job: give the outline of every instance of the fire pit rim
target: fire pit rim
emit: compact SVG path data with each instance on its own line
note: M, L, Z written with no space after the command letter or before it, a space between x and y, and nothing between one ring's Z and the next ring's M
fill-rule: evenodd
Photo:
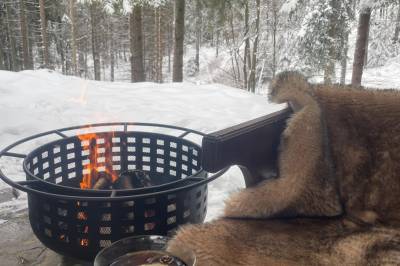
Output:
M43 145L34 149L26 155L23 161L23 170L29 177L39 181L58 188L62 188L66 190L70 190L78 192L82 192L82 189L64 185L56 184L45 180L38 177L34 174L32 172L28 167L28 159L30 159L30 155L36 153L45 145ZM123 192L132 192L136 193L145 192L149 190L158 189L180 183L181 182L195 178L197 179L200 177L192 177L206 171L202 168L198 170L191 175L175 181L149 187L129 189L113 189L114 191ZM111 190L109 189L96 189L90 188L92 189L85 189L85 194L109 194ZM55 140L44 144L50 146L56 144L61 140ZM162 136L166 134L163 134L143 131L145 133L158 136ZM184 140L194 146L201 148L199 145L189 140ZM110 133L105 131L103 132L96 132L97 135L105 134ZM79 136L68 136L69 139L77 138ZM113 133L124 133L124 131L113 131ZM142 133L142 131L129 131L130 132L138 132Z
M174 188L150 193L125 196L116 196L120 192L140 192L147 189L131 189L109 190L84 190L85 194L90 193L103 195L101 196L90 196L74 195L84 191L81 189L68 187L51 183L44 180L37 180L35 176L27 170L26 163L27 154L8 152L12 149L26 142L42 137L55 134L63 138L72 138L77 136L66 136L63 132L80 129L101 127L114 126L123 126L125 131L115 131L118 132L127 132L127 127L130 126L155 127L173 129L184 132L177 138L182 138L191 133L204 137L206 134L198 131L177 126L154 123L130 122L114 122L110 123L99 123L68 127L40 133L22 139L8 146L0 151L0 158L5 157L11 157L24 159L23 166L25 172L35 177L35 180L21 181L14 181L8 177L0 170L0 178L9 185L24 192L57 198L57 199L72 200L80 199L81 200L91 201L106 200L111 201L130 200L152 196L174 193L211 182L225 173L231 167L227 167L198 182L184 186ZM43 191L39 188L34 188L35 185L45 184L48 186L50 184L57 187L61 190L66 190L72 195L58 194ZM201 169L192 175L195 175L205 170ZM161 187L172 184L170 183L161 186ZM56 140L46 144L49 144L59 140ZM186 139L184 140L186 141L192 142ZM184 179L191 178L189 176ZM39 147L34 149L35 150L41 147ZM109 195L114 193L114 195Z

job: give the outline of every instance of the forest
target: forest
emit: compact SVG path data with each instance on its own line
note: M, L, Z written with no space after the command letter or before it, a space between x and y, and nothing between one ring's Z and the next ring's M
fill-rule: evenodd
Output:
M110 81L141 82L180 82L187 79L202 79L198 76L201 68L211 72L212 81L254 92L272 79L278 72L286 70L297 70L309 77L316 77L326 83L344 83L351 73L351 83L356 86L361 84L363 68L381 66L389 59L398 56L400 52L400 0L247 0L39 0L0 0L0 70L18 71L45 68L88 79Z

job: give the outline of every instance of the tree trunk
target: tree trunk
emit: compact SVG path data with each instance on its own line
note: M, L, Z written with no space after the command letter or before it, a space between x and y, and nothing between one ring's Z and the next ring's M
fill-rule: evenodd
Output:
M353 68L352 79L352 86L361 86L361 83L364 65L365 54L368 34L369 30L371 14L371 10L372 9L368 8L360 12L359 20L357 38L354 56Z
M4 49L4 44L6 37L6 30L4 30L5 24L3 16L0 16L0 70L6 70L5 66Z
M167 38L168 38L167 42L168 58L168 73L171 73L171 51L172 31L171 23L168 23Z
M340 83L341 85L345 85L346 81L347 63L347 61L348 45L349 33L348 33L344 36L343 40L342 49L343 52L341 62L341 72Z
M9 42L10 56L11 61L10 59L9 69L12 71L18 71L17 55L16 46L16 42L14 37L12 31L10 23L11 19L10 18L10 11L8 5L9 4L5 4L6 19L7 23L6 23L8 38Z
M250 52L249 25L249 7L248 2L249 1L245 0L245 8L244 12L245 12L244 16L245 28L245 37L244 35L245 41L244 55L243 58L244 58L243 71L244 76L243 85L246 90L249 88L248 84L249 86L248 80L249 82L248 74L248 70L251 66Z
M4 46L0 45L0 70L6 70L5 68L4 61L4 57L3 52L4 54L3 47Z
M157 55L156 65L157 71L156 80L158 83L162 83L163 79L162 69L163 63L163 50L162 29L162 23L161 25L162 17L162 11L160 7L159 6L156 10L155 23L156 21L156 31L157 39L156 43Z
M98 34L99 34L96 29L99 26L97 18L100 14L98 14L98 3L93 1L90 5L90 19L91 23L92 51L94 67L94 76L95 80L101 80L101 75L100 56Z
M175 22L174 51L173 74L173 82L183 82L183 52L185 27L184 23L185 17L185 0L175 0Z
M42 62L45 68L48 68L49 66L49 52L48 45L47 28L47 24L45 8L45 0L39 0L40 12L41 32L42 41L42 45L43 57Z
M23 0L19 0L20 14L20 25L22 40L23 59L23 63L24 69L32 69L32 67L31 63L29 59L29 53L28 34L28 30L26 21L25 6L25 1Z
M239 65L239 61L238 59L239 53L239 49L235 48L236 44L235 32L233 22L234 16L232 6L230 9L230 15L229 20L230 24L230 28L232 39L232 45L234 48L233 55L235 60L236 68L236 75L235 75L237 82L238 86L240 83L241 77L240 73L241 73ZM232 65L233 69L235 69L235 65L233 63Z
M196 54L195 58L196 72L198 72L200 67L200 54L201 36L201 28L202 24L201 17L201 5L200 0L196 0L196 43Z
M76 31L76 25L75 6L76 0L70 0L70 16L71 24L72 44L72 67L74 75L77 75L78 73L77 60L77 50Z
M273 29L272 30L273 52L272 72L272 78L275 78L277 70L277 56L276 41L278 22L278 12L279 12L278 8L276 4L276 0L273 0L272 4L273 4L272 8L273 22L273 26L272 24Z
M143 43L142 20L142 7L138 5L135 5L130 16L130 37L131 43L130 47L131 53L131 82L141 82L145 81L145 77L143 61Z
M399 39L400 29L400 0L398 2L398 10L396 22L396 26L394 35L393 42L395 43L400 41Z
M111 17L110 20L110 26L109 30L110 36L110 78L111 82L114 82L115 78L115 61L114 42L114 38L113 31L114 33L113 17Z
M249 88L251 92L255 93L256 85L256 75L257 59L258 43L259 37L260 17L260 0L256 0L256 34L255 39L253 45L252 57L251 64L251 70L249 78Z
M324 74L324 83L327 84L332 84L335 80L335 65L337 57L336 55L335 48L335 44L331 43L329 48L327 61L325 65ZM330 27L329 25L328 35L331 40L335 40L338 33L337 26L338 21L337 20L337 16L335 16L334 13L329 16L329 21ZM330 8L334 10L338 9L337 5L339 4L337 0L331 0L330 3Z

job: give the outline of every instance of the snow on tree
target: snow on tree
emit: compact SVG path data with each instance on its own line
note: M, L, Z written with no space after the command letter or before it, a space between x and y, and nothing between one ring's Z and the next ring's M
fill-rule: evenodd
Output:
M324 70L324 79L326 83L330 83L334 81L335 77L335 63L343 57L348 55L343 53L343 46L341 40L349 33L351 17L350 1L320 0L313 0L306 10L306 15L303 20L298 36L299 40L299 51L301 59L304 60L305 65L314 72Z

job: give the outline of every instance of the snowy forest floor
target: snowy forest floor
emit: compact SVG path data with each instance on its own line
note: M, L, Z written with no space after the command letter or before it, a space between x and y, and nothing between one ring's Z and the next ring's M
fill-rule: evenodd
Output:
M216 79L216 69L223 68L223 61L211 60L212 64L202 68L197 78L190 78L184 83L178 84L164 83L166 84L140 83L136 84L117 82L97 82L63 75L47 70L12 72L0 71L0 149L22 138L45 131L69 126L103 122L150 122L175 125L189 128L208 133L234 125L281 109L285 105L275 105L267 102L266 96L251 94L245 91L214 83ZM207 220L213 220L221 214L225 200L230 193L244 186L243 178L237 167L233 167L229 172L209 185L209 204ZM369 87L390 88L400 88L400 57L389 60L384 67L366 69L362 84ZM25 195L13 200L9 187L0 180L0 225L27 207ZM0 160L1 170L9 176L19 180L25 179L20 159L8 159ZM51 140L47 137L26 145L16 152L29 152L32 148ZM259 92L264 95L266 87ZM350 70L347 77L351 77ZM204 61L211 59L206 57Z

